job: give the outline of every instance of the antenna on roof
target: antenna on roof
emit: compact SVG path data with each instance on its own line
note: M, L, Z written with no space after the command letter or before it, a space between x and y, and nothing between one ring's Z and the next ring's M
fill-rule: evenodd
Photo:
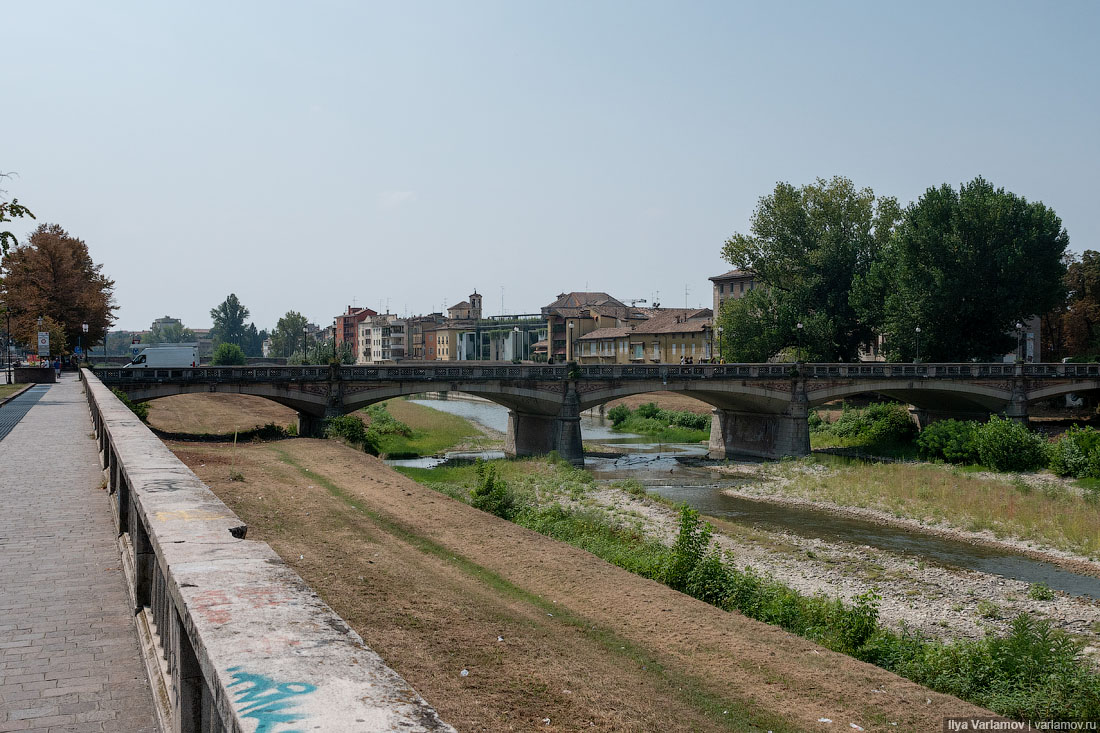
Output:
M643 298L637 298L633 299L629 299L629 302L632 308L638 303L647 303L647 300Z
M684 292L684 307L687 308L689 307L688 301L689 295L689 285L685 283Z

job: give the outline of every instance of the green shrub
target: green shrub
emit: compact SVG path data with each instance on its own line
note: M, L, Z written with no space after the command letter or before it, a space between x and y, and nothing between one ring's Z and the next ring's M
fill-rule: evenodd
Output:
M895 403L872 403L863 413L863 419L866 423L867 435L872 443L900 443L909 442L918 431L910 416L906 405Z
M143 422L147 422L148 414L148 406L145 402L139 403L132 402L127 394L121 390L113 387L111 390L114 395Z
M638 417L656 419L661 411L655 403L644 403L637 408L634 412Z
M471 491L471 505L479 509L493 514L507 520L514 520L520 509L520 505L515 495L506 482L497 476L495 465L479 460L477 466L478 483Z
M962 421L948 419L934 422L923 429L917 437L916 442L922 457L943 460L950 463L968 464L977 462L978 458L977 435L979 424L973 421Z
M713 531L710 525L700 520L698 511L685 505L680 508L679 532L662 574L662 582L677 590L685 591L689 584L689 580L695 568L704 558L709 547Z
M1048 462L1044 442L1040 436L1031 432L1023 425L1010 419L994 416L980 426L977 432L978 457L981 464L999 471L1028 471L1043 467Z
M1028 597L1033 600L1047 601L1055 599L1055 593L1050 587L1043 583L1039 582L1031 585L1028 592Z
M405 437L412 437L413 431L410 426L398 420L391 415L384 403L377 403L367 407L366 411L370 419L368 431L376 436L391 435L399 435Z
M680 427L696 430L705 430L709 428L711 420L709 415L698 414L687 411L675 411L667 413L670 419L669 424Z
M816 432L824 432L840 438L861 439L869 444L898 444L910 442L916 432L916 427L911 420L906 406L899 403L873 403L866 408L859 410L845 404L841 416L831 424L823 423L818 415Z
M616 426L620 424L630 417L631 413L630 409L624 405L620 404L610 409L607 413L607 417L611 420L613 425Z
M219 366L224 365L245 365L247 362L246 356L240 346L232 343L222 343L215 349L210 364Z
M808 417L808 421L810 432L817 432L828 428L828 424L821 417L817 410L810 410Z
M1054 473L1061 476L1071 476L1077 478L1100 478L1100 432L1090 427L1081 428L1074 425L1055 442L1049 446L1049 466Z
M325 433L327 437L341 439L373 455L378 455L378 445L376 439L370 435L360 419L351 414L330 418L326 423Z

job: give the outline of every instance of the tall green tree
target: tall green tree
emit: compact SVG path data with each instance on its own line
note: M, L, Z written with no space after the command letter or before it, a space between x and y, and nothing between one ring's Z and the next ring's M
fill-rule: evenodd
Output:
M246 341L247 327L245 323L250 314L249 309L243 305L235 294L231 293L223 302L209 312L214 323L211 334L215 347L222 343L230 343L243 347Z
M305 344L305 331L307 324L306 316L294 311L288 311L283 317L278 320L276 326L271 335L272 344L271 351L273 356L289 357L296 352L303 351Z
M51 350L56 354L81 340L87 345L102 341L116 309L113 298L114 281L102 274L102 266L94 263L85 242L68 234L63 228L55 224L41 224L28 238L25 244L14 246L0 264L0 296L10 309L12 318L12 334L15 339L29 345L37 342L38 320L55 325L41 330L59 329L65 338L51 337ZM84 335L82 327L86 323L90 328Z
M884 335L888 359L913 360L918 348L923 361L958 361L997 358L1016 348L1016 323L1050 311L1064 298L1065 252L1070 240L1057 214L1040 202L1030 202L979 177L955 189L947 184L927 190L918 200L907 207L897 231L867 276L858 279L851 298L865 321L878 325Z
M735 360L763 360L786 348L802 345L801 358L844 361L857 358L860 346L874 337L872 325L864 321L848 299L853 280L867 272L890 236L901 212L894 198L876 198L871 188L856 188L852 181L840 176L799 187L780 182L771 194L761 198L751 220L751 234L735 234L723 245L722 256L734 267L754 273L755 288L743 298L727 300L718 319L724 330L725 358Z
M158 324L154 325L150 332L142 337L142 342L153 344L164 343L173 344L193 342L197 341L197 336L191 329L176 323L171 323L167 324Z

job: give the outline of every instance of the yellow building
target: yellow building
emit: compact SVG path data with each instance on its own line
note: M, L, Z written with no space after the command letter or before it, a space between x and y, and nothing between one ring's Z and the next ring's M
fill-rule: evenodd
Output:
M708 309L670 309L636 309L645 319L631 320L628 325L595 329L578 337L571 350L579 364L627 364L701 362L711 359L715 354L712 330L712 311Z

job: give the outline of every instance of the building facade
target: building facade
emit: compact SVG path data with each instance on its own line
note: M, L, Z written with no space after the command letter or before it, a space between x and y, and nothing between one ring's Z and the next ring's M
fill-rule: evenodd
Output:
M701 363L712 359L716 355L712 322L712 311L708 309L640 309L646 319L632 321L628 325L600 328L591 331L576 339L575 360L581 364Z
M407 320L392 314L380 314L366 317L358 325L357 343L360 350L357 354L356 362L362 364L373 364L392 363L405 360L407 351Z
M754 289L754 277L751 272L735 269L720 275L709 277L713 287L713 313L717 315L721 312L722 303L731 298L738 299Z
M334 325L335 329L336 346L340 347L347 342L351 347L351 352L357 359L361 351L358 341L358 326L365 318L378 315L376 311L368 308L358 308L351 306L346 306L346 313L336 316Z
M578 340L590 332L603 328L625 327L635 322L645 321L646 317L639 309L627 305L604 292L572 292L559 294L555 301L541 309L541 314L546 320L548 348L548 358L556 363L575 360Z

